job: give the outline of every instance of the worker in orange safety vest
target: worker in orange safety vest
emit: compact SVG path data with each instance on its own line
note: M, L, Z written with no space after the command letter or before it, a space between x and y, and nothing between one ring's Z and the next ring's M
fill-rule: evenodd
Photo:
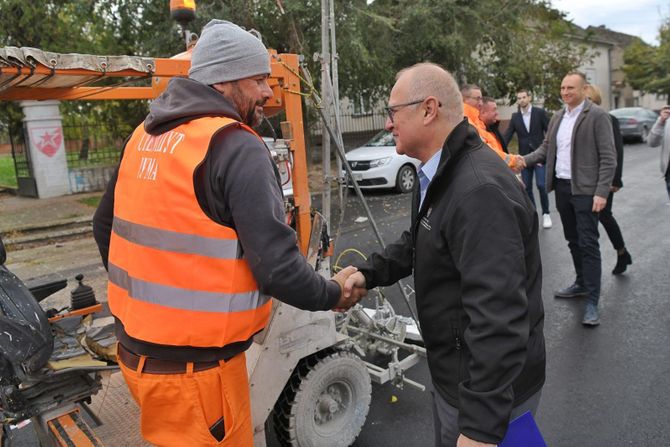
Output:
M317 274L298 250L295 231L285 223L281 184L270 153L252 127L261 123L264 104L274 95L268 84L270 69L268 50L256 36L227 21L213 20L205 26L193 50L188 78L172 78L165 92L151 104L149 115L127 140L118 171L109 184L94 218L94 234L109 274L108 293L110 309L115 318L119 364L131 394L140 407L142 437L158 446L209 446L252 447L253 439L245 351L251 346L253 336L264 328L271 314L271 296L304 310L347 309L366 294L362 289L347 297L342 293L344 281L356 268L344 269L330 281Z
M461 94L463 98L464 108L464 114L471 125L475 127L479 135L485 143L501 157L511 169L514 165L514 158L505 152L502 146L493 133L487 130L486 125L480 118L480 113L483 102L482 90L477 85L471 84L466 84L461 87Z

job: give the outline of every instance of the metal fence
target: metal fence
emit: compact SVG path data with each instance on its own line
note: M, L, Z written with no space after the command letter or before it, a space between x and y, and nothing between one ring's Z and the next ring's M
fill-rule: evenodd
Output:
M375 112L377 113L357 114L340 114L339 117L345 151L363 145L375 135L384 129L387 116L384 112ZM322 132L328 132L324 128L318 115L315 117L313 111L308 110L307 117L311 117L306 122L306 138L310 160L314 163L321 161Z

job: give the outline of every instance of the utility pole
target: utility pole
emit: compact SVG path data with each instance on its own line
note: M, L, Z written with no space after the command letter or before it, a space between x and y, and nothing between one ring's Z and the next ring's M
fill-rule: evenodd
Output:
M338 57L336 41L336 32L334 6L336 0L329 0L330 5L329 12L330 34L331 54L330 52L331 60L332 90L333 110L331 125L335 123L335 127L338 131L338 134L341 138L340 115L339 89L338 66ZM336 157L336 175L339 177L342 170L342 162L340 157ZM340 203L343 203L343 189L338 187L339 195L339 199Z
M329 87L331 83L329 76L330 55L329 44L330 35L329 30L329 0L321 0L321 19L322 31L321 35L322 45L320 58L321 64L321 91L322 105L324 108L324 115L329 122L326 124L330 125L331 115L331 96ZM325 129L326 126L322 126L322 155L323 177L322 210L324 219L329 232L331 229L331 183L330 173L331 169L330 162L330 135Z

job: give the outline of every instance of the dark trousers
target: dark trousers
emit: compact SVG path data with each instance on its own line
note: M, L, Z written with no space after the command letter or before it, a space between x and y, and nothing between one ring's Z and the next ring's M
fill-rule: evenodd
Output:
M615 250L619 250L624 249L625 245L620 228L612 213L612 208L614 193L610 192L607 201L606 207L600 212L598 217L600 222L604 227Z
M555 189L556 207L560 215L564 232L564 236L568 243L576 273L576 283L587 289L589 302L597 305L599 299L601 282L601 259L598 238L598 214L592 212L593 196L587 195L573 195L571 191L571 184L569 180L555 179Z
M535 175L537 188L539 193L542 210L542 214L549 214L549 201L545 186L546 177L546 169L545 165L535 165L534 167L526 168L521 172L522 178L528 195L534 206L535 202L533 191L533 176Z

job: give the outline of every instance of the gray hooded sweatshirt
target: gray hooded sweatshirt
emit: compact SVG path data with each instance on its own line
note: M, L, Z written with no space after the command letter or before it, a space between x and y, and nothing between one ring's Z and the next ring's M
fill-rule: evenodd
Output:
M244 253L261 292L296 307L311 311L332 309L339 299L340 289L336 282L325 279L310 267L298 249L296 232L286 224L281 187L276 167L266 146L256 137L236 126L229 126L213 136L206 158L194 174L194 185L197 199L202 209L213 221L236 230ZM144 122L145 130L152 135L159 135L193 119L211 116L221 116L241 120L233 105L212 87L186 78L176 78L171 80L166 91L151 104L149 114ZM232 344L222 348L198 348L155 345L132 338L126 334L121 323L117 318L117 337L124 346L137 354L161 359L179 361L211 361L230 357L249 348L251 340ZM105 265L107 264L113 217L114 193L117 177L116 173L109 183L94 217L94 235Z

